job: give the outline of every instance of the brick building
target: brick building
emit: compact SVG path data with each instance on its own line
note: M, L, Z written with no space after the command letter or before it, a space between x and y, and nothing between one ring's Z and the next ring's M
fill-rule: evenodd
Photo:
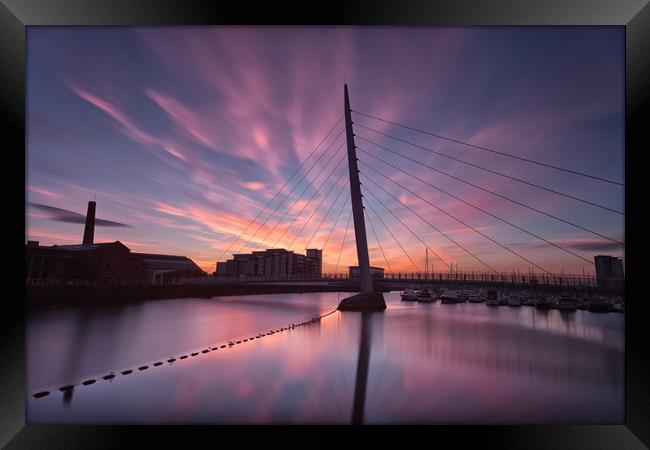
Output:
M118 241L107 243L68 245L40 246L36 241L29 241L26 247L26 260L25 276L27 283L34 284L66 283L73 284L129 284L144 283L146 274L146 266L143 260L131 254L130 249Z
M119 241L104 243L94 243L95 211L96 207L95 202L88 202L88 207L82 244L68 245L40 246L38 241L28 241L26 247L25 264L25 278L27 284L99 284L110 285L121 284L159 283L185 277L196 277L206 275L192 260L184 256L132 253L130 249Z

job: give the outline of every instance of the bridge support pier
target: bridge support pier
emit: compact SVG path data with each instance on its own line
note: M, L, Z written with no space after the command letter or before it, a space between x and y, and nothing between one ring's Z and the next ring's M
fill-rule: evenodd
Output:
M386 305L383 296L382 292L363 293L363 292L341 300L337 310L346 311L383 311L386 309Z

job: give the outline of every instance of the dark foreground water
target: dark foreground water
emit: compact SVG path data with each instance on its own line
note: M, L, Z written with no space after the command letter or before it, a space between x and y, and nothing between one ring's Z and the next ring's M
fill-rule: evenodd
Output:
M242 340L332 311L340 300L336 293L276 295L154 301L136 305L82 312L71 308L30 314L27 328L28 390L27 423L147 424L158 423L258 423L302 424L389 423L622 423L624 419L624 315L612 313L542 311L529 307L490 307L483 304L423 304L401 301L398 292L385 294L388 309L383 313L336 312L317 322L246 342ZM48 391L49 395L34 399L33 393ZM63 385L75 385L71 391L60 392ZM101 377L114 373L109 381Z

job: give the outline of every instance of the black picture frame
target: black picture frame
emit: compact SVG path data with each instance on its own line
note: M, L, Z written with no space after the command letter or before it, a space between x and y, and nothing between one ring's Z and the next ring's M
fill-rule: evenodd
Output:
M453 442L455 446L469 443L498 448L545 448L634 449L650 445L650 372L648 362L650 347L643 336L648 318L648 302L634 291L639 291L640 238L633 226L643 212L634 209L633 198L639 186L642 152L648 150L648 91L650 87L650 7L647 0L458 0L438 1L356 0L293 4L206 1L130 0L0 0L0 108L5 129L3 144L13 142L5 148L21 163L20 149L25 147L25 26L50 25L218 25L222 24L385 25L469 26L586 25L624 26L626 34L626 73L625 238L626 305L625 324L625 423L620 425L560 426L430 426L407 430L435 442ZM25 425L26 390L24 300L6 290L2 314L2 359L0 444L9 448L132 448L142 438L152 447L157 443L185 445L190 436L205 438L214 445L224 442L225 435L257 438L260 432L274 438L278 429L266 427L249 434L251 427L134 427ZM17 180L5 190L4 203L9 203L17 225L8 240L21 256L24 250L24 225L25 197L19 196ZM382 435L393 427L338 428L330 427L293 427L285 443L309 438L303 431L317 432L320 443L325 443L334 431L362 431L365 436ZM22 291L24 274L15 274L10 283Z

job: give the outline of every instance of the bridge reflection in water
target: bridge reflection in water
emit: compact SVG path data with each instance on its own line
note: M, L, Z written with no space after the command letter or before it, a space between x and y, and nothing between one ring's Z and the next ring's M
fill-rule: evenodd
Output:
M400 302L398 293L385 294L388 308L384 313L335 312L320 321L206 353L199 352L208 345L245 338L335 309L339 297L334 293L152 302L132 308L85 314L83 326L75 325L74 314L31 318L28 327L28 371L41 371L49 376L30 373L30 394L47 388L51 394L42 398L29 397L27 410L29 423L308 423L614 423L623 421L623 314L593 314L582 310L571 314L529 308L488 307L483 304L440 305ZM73 393L61 393L57 388L65 384L75 384ZM112 370L117 377L105 382L101 377ZM81 382L91 377L98 381L85 387ZM199 349L198 355L178 359ZM147 370L137 371L141 364L149 365ZM121 375L126 368L134 373Z

